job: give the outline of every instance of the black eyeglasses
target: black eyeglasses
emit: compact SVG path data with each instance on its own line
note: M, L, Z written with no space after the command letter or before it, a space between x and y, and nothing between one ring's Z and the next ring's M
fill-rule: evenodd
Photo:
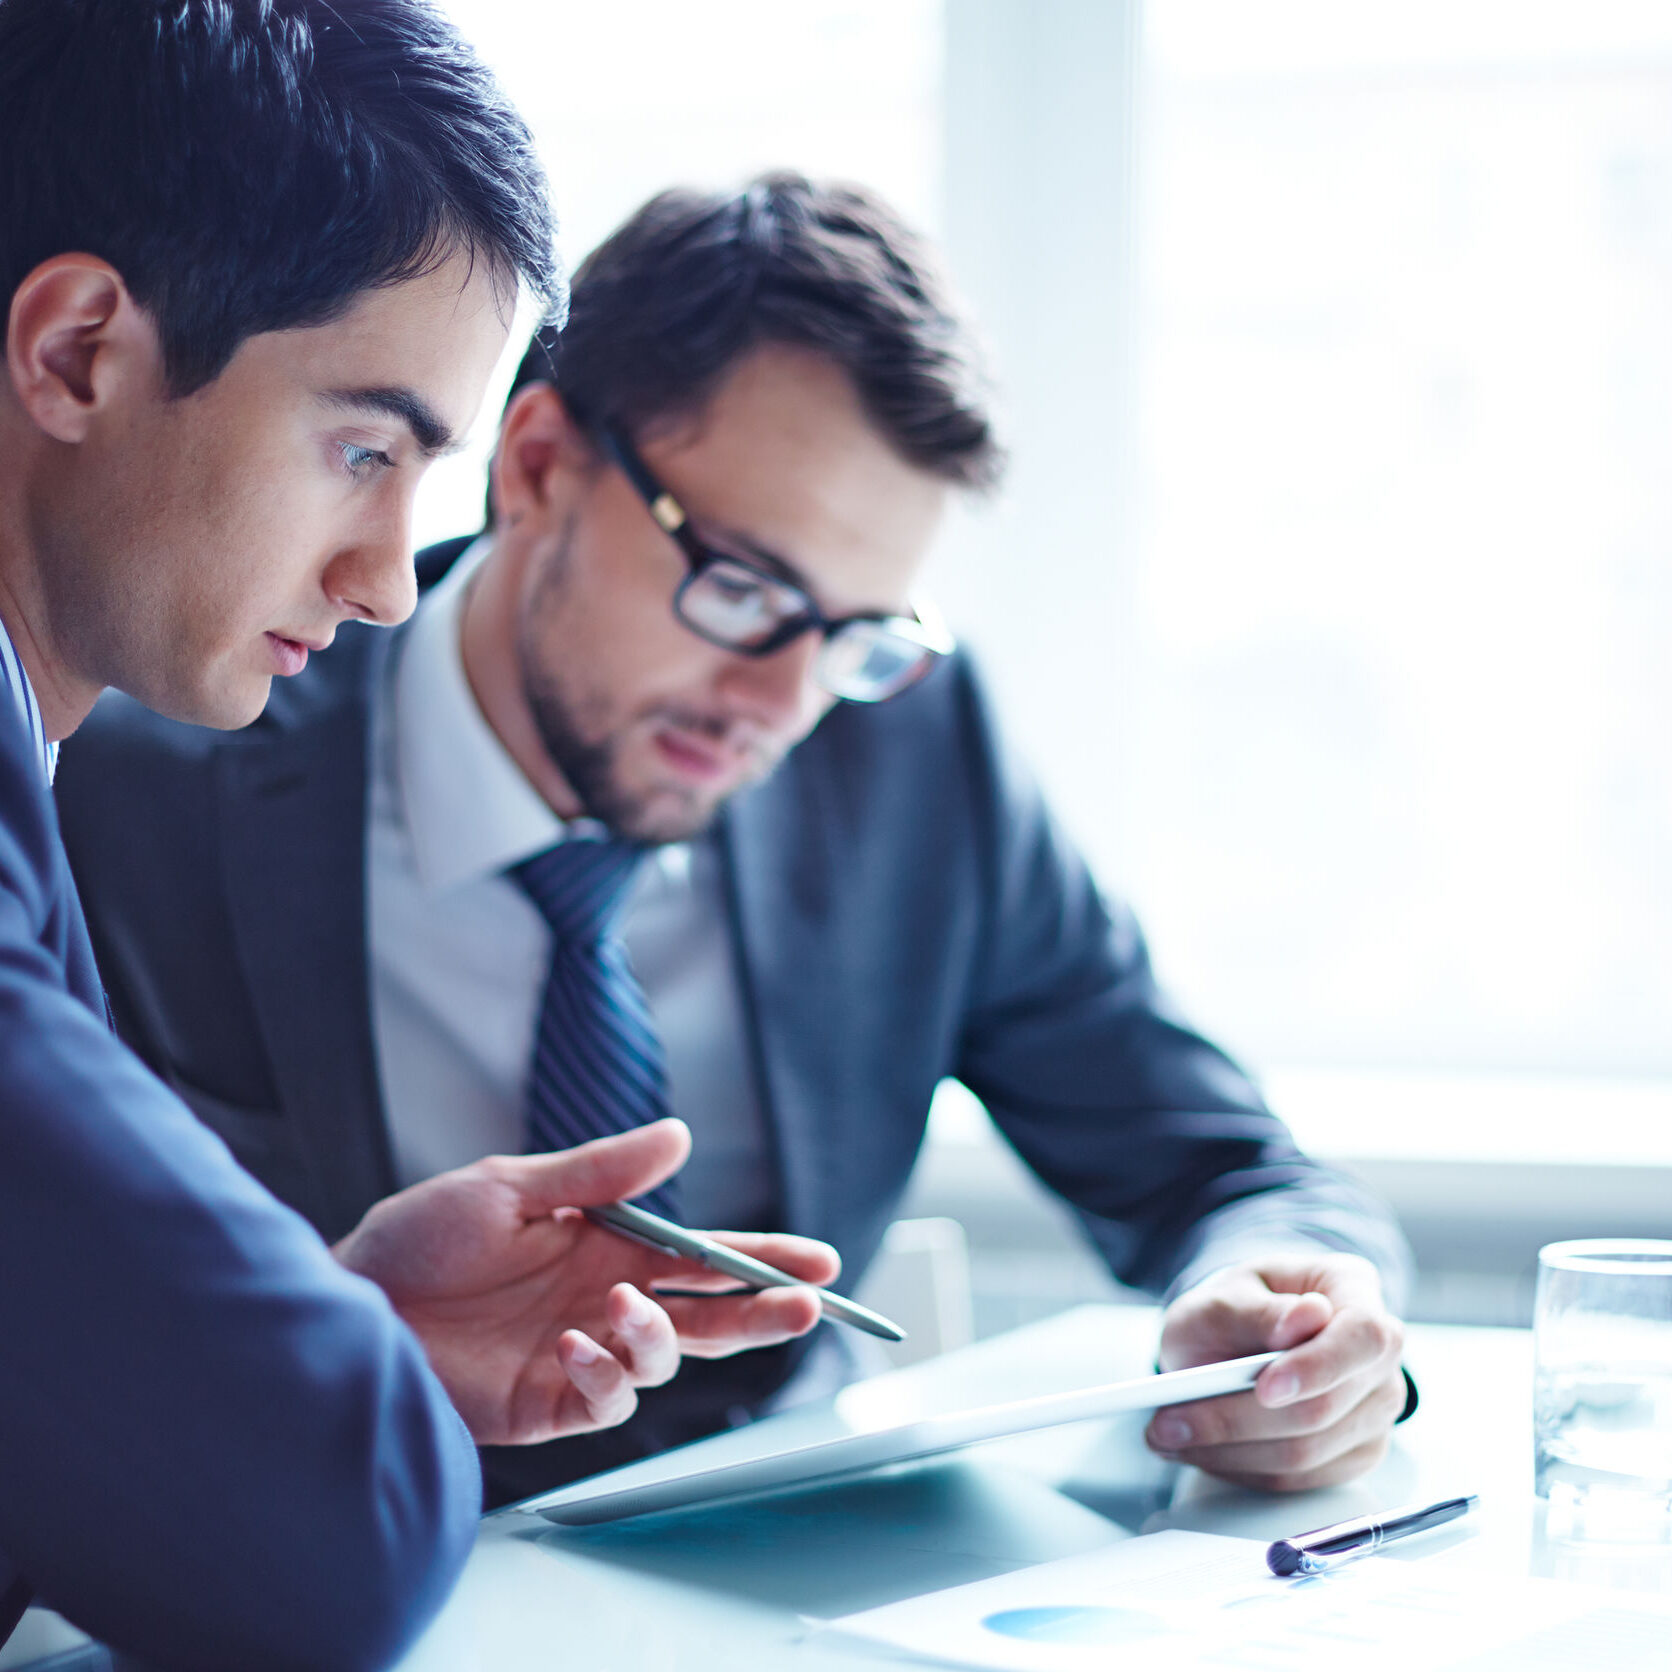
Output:
M955 643L940 622L916 617L862 613L839 618L826 617L804 587L744 559L706 544L692 531L682 505L655 477L626 438L612 427L595 426L592 433L643 499L656 523L677 543L689 567L674 595L672 609L683 625L710 643L747 656L769 656L809 631L821 633L824 641L813 668L815 680L830 694L851 702L880 702L900 693L925 675L939 657L951 653Z

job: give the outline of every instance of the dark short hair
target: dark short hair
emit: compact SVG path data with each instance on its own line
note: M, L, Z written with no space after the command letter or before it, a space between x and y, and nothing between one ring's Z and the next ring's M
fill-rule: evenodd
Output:
M579 418L633 432L699 411L743 354L767 342L824 353L850 375L869 418L906 461L958 485L986 488L997 480L1003 459L983 397L983 377L973 333L955 311L923 242L878 196L859 186L814 182L796 173L763 174L735 194L673 189L652 198L590 255L575 273L567 326L538 332L512 386L550 380Z
M76 250L108 260L158 327L171 391L184 395L217 377L244 339L261 332L324 323L344 312L361 292L424 275L461 248L513 291L520 279L554 312L564 297L546 183L527 128L471 48L428 0L0 0L0 290L8 304L28 272L51 256Z

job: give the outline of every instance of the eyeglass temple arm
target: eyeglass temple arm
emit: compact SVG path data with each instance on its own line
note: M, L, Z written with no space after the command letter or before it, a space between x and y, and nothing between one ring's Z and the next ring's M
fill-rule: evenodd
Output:
M674 535L686 525L686 513L675 497L654 478L632 447L611 426L601 425L594 429L594 435L632 484L665 532Z

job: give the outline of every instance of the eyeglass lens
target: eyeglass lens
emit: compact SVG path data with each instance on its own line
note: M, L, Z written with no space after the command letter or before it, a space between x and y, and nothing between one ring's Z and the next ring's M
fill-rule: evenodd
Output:
M692 575L678 593L676 608L683 620L712 641L745 651L765 644L787 623L812 619L810 602L803 590L722 557ZM885 622L850 621L826 638L815 667L815 676L830 693L847 700L873 702L891 696L914 680L933 656L925 647L894 632Z
M718 558L691 576L680 592L680 610L689 623L713 639L744 650L764 643L787 621L809 616L809 601L804 592L790 583L778 581L748 566Z
M904 639L881 622L851 622L826 640L814 671L821 685L832 694L850 701L873 702L892 696L914 681L934 657L923 645Z

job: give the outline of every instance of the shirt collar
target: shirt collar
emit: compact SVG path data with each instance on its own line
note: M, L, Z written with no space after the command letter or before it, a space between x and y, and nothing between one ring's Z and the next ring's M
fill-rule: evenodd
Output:
M0 681L7 689L40 765L45 783L50 788L54 779L60 745L46 740L42 715L32 685L3 620L0 620Z
M604 834L594 820L562 821L536 792L482 714L461 660L463 607L472 575L491 549L491 536L484 535L463 553L446 576L420 602L393 674L393 742L397 792L421 886L436 893L500 871L563 839Z

